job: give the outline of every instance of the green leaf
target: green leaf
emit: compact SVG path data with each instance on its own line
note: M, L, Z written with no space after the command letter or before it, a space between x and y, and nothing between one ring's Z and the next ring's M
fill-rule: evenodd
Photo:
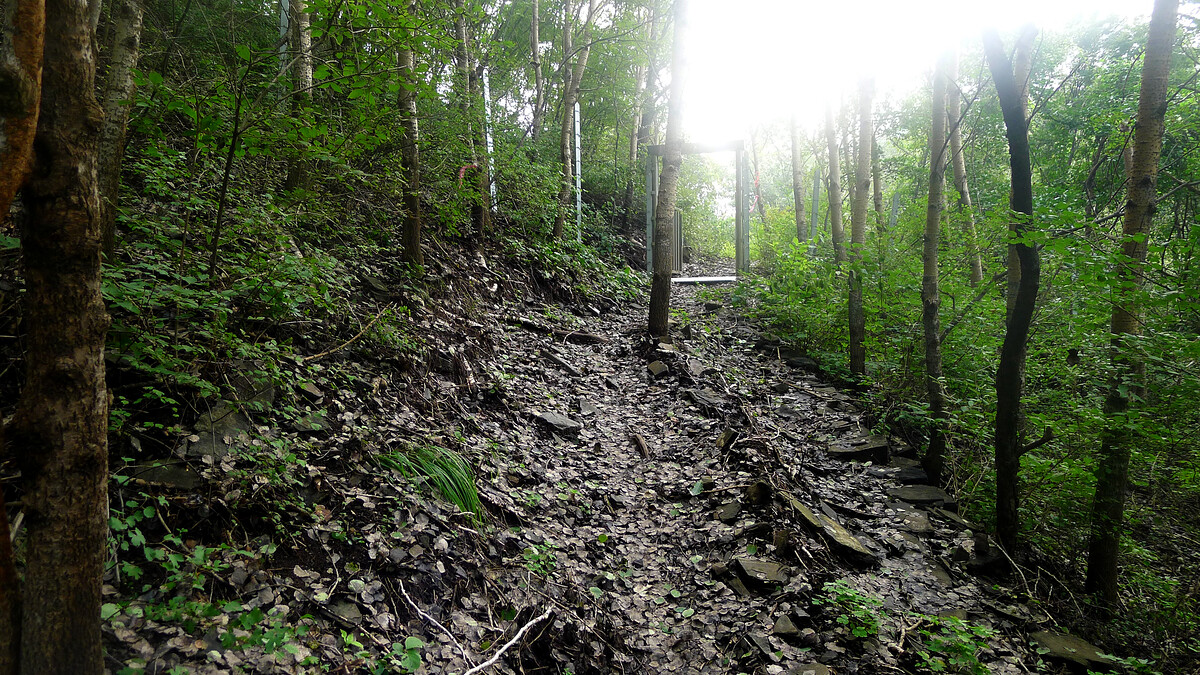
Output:
M699 480L690 488L690 494L694 496L700 495L704 490L703 481Z
M600 599L603 595L604 591L598 587L593 586L588 589L596 599Z
M250 61L251 56L249 47L245 45L238 45L234 48L239 58L245 61Z
M426 644L419 637L412 636L405 638L405 649L411 650L423 648Z
M111 618L115 615L120 612L120 606L113 603L104 603L101 608L101 620L107 620Z

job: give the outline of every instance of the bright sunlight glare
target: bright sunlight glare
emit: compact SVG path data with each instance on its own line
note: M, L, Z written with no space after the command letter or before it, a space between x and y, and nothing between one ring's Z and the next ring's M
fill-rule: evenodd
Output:
M687 65L684 119L685 133L692 140L707 142L744 137L749 128L794 116L810 132L822 122L824 107L852 90L863 74L875 77L877 96L901 94L922 84L940 52L953 47L974 48L984 27L992 26L1004 33L1030 22L1042 29L1064 30L1093 18L1113 15L1130 19L1148 16L1153 0L823 0L818 2L787 0L691 0L685 50Z

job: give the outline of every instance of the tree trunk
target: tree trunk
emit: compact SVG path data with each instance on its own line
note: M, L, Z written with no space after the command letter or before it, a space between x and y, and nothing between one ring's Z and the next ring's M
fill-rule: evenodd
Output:
M12 201L31 170L32 146L38 122L41 87L45 14L43 0L9 0L0 12L0 91L5 92L0 98L0 222L7 219Z
M961 90L958 86L958 59L955 53L949 74L948 105L948 112L950 131L951 158L954 184L959 194L957 205L958 213L964 218L963 224L970 265L969 280L971 286L975 288L982 280L982 258L979 246L976 223L965 167L961 129Z
M588 9L581 36L584 45L579 49L573 64L569 68L571 52L574 51L573 36L573 28L570 21L565 22L564 31L564 41L566 56L563 72L564 84L562 119L560 134L561 179L558 201L558 212L554 223L553 237L556 241L563 237L566 214L570 206L574 173L572 157L573 112L575 104L579 99L579 90L590 52L591 30L596 8L597 0L589 0Z
M997 406L994 443L996 471L996 517L998 538L1005 548L1015 553L1019 529L1019 475L1021 448L1020 442L1023 420L1021 408L1027 341L1040 283L1040 260L1036 248L1025 243L1012 244L1019 266L1019 281L1014 294L996 375ZM985 52L1001 105L1010 155L1011 191L1010 206L1015 216L1011 228L1018 238L1027 231L1029 218L1033 212L1032 174L1028 138L1027 117L1019 85L998 35L993 29L984 33Z
M671 241L676 203L677 183L682 160L682 107L685 67L682 49L686 27L687 0L674 0L674 33L672 45L672 77L668 107L666 145L659 185L653 235L653 266L648 325L650 334L655 337L667 335L672 271Z
M119 203L120 177L124 151L127 124L135 90L133 71L137 66L143 15L140 0L118 0L112 10L115 29L109 60L109 69L103 102L104 118L100 132L98 160L98 177L101 200L101 229L104 253L110 257L115 250L115 222Z
M803 171L803 159L801 155L800 140L800 133L796 118L793 116L790 121L791 151L792 181L794 200L794 211L797 241L802 244L807 241L807 226L805 208L805 177Z
M418 76L415 69L414 51L411 42L417 38L411 33L405 37L408 41L399 53L400 89L398 96L398 104L403 132L401 147L401 161L404 180L403 197L405 212L403 231L403 259L412 266L419 267L423 265L423 254L421 246L422 218L420 199L419 133L417 101ZM416 1L412 0L408 7L410 15L417 16L419 11Z
M851 372L860 377L865 376L865 316L862 293L863 277L863 259L868 203L871 196L870 188L873 138L872 111L873 81L865 78L859 85L859 132L854 197L851 210L851 245L849 253L850 262L848 307L849 325L849 356Z
M534 73L535 87L535 98L531 126L531 134L535 143L539 140L542 127L542 118L544 113L545 85L541 59L539 27L540 20L539 11L539 0L532 0L531 39L531 65Z
M20 227L25 286L26 377L17 411L5 432L6 450L14 453L22 476L23 504L28 529L19 656L21 674L100 674L103 669L100 628L101 580L107 536L107 394L104 377L103 349L108 320L100 290L101 244L96 166L97 143L102 113L94 95L95 60L87 4L81 0L51 0L47 3L41 107L34 152L36 169L22 190L26 212Z
M306 0L290 0L289 4L291 41L294 61L292 77L293 95L291 99L291 105L294 117L301 117L306 109L311 106L313 79L313 66L311 44L310 15L307 11ZM307 183L306 161L300 156L290 158L284 186L284 190L293 190L305 187Z
M1129 337L1141 334L1141 307L1139 295L1144 283L1143 274L1151 225L1157 206L1156 182L1163 138L1170 64L1175 38L1178 0L1156 0L1151 19L1143 68L1132 160L1127 178L1127 198L1123 223L1122 260L1113 287L1114 302L1111 319L1111 358L1114 372L1105 404L1108 423L1103 433L1100 460L1096 468L1097 485L1092 512L1092 525L1086 586L1089 591L1098 593L1109 607L1118 602L1118 555L1133 435L1130 421L1131 409L1144 391L1144 366L1133 347L1126 344Z
M653 52L657 37L657 14L651 9L647 47L652 52L648 64L638 66L636 73L636 91L628 151L629 176L626 182L623 203L623 231L628 232L631 226L636 179L638 175L637 166L638 153L642 132L640 126L643 121L644 100L649 96L650 83L653 78Z
M945 463L946 449L944 432L945 396L942 379L942 361L940 347L940 299L938 259L941 215L943 210L945 175L947 81L953 66L953 55L945 55L939 61L934 74L931 130L928 143L931 160L927 212L923 242L922 310L926 373L926 389L929 406L929 444L921 463L931 481L936 484L941 481ZM949 95L957 100L957 91Z
M841 190L840 160L838 152L838 145L831 107L827 105L825 115L825 126L828 154L828 177L829 185L827 191L828 212L831 229L831 236L835 263L840 266L846 259L846 254L842 221L841 204L842 195Z
M1032 64L1033 41L1037 33L1033 26L1027 25L1022 28L1015 45L1012 67L1014 83L1023 123L1026 128L1026 147L1028 144L1027 136L1028 122L1028 87ZM1011 320L1019 290L1022 267L1016 244L1009 243L1007 250L1006 322ZM1015 236L1019 230L1017 222L1013 220L1010 224L1010 236ZM1010 199L1015 198L1010 194Z
M758 151L758 141L756 132L752 129L751 134L751 156L753 169L754 191L755 203L761 222L765 224L766 220L765 211L765 204L762 197L759 156Z

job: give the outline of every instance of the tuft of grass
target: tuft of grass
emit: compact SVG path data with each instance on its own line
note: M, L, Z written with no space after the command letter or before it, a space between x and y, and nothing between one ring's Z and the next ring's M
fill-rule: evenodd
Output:
M390 452L377 456L378 464L394 470L409 479L422 478L447 500L454 504L463 512L471 513L477 521L482 521L484 512L475 486L472 468L462 456L450 450L438 446L422 445L407 450Z

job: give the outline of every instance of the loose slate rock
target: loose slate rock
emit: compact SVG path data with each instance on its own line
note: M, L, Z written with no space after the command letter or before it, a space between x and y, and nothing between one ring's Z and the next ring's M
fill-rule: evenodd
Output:
M716 510L716 518L725 523L734 523L741 510L741 503L737 501L733 501L722 505Z
M795 625L789 616L785 614L779 617L774 624L772 631L773 634L786 637L798 636L800 631Z
M925 504L954 505L955 501L942 489L927 485L913 485L890 489L886 492L890 497L914 504Z
M886 463L888 459L888 440L885 436L876 435L829 443L827 447L827 453L830 457L846 461L869 461L880 464Z
M755 560L750 558L736 558L735 562L744 577L749 581L753 581L762 584L777 584L784 585L790 580L783 565L771 562Z
M1095 646L1076 636L1046 631L1039 631L1029 636L1041 649L1047 650L1045 657L1055 660L1071 663L1091 669L1100 669L1113 665L1114 661L1105 655Z
M827 666L817 663L811 663L792 667L789 671L789 675L830 675L831 672Z
M582 428L582 424L566 416L552 412L538 413L536 417L556 433L565 434L577 434Z
M699 408L710 410L716 410L720 408L722 404L722 400L716 393L709 389L699 389L691 388L683 391Z
M664 376L669 372L669 368L667 364L660 360L656 360L648 364L647 368L653 378L658 378Z

